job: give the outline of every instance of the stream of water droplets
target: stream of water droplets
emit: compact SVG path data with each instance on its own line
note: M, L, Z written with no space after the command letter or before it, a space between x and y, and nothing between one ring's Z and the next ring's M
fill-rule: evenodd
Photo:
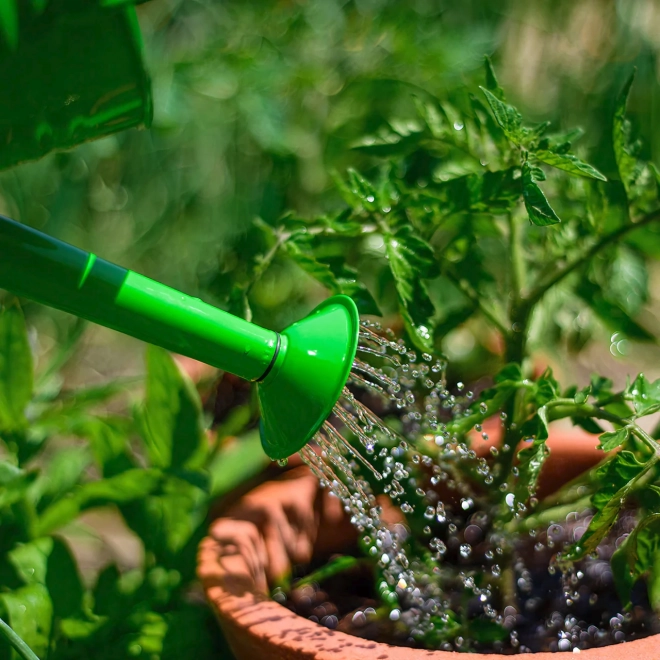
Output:
M488 486L495 480L488 460L474 451L463 438L449 433L447 423L470 414L474 395L458 383L453 394L447 389L446 364L428 354L419 355L376 323L362 321L359 334L360 343L349 381L332 414L315 437L316 448L308 444L300 454L321 483L339 498L361 536L362 548L378 561L380 582L376 587L383 602L390 606L390 620L406 630L407 642L433 639L432 647L448 650L475 650L474 642L451 632L469 615L484 629L492 621L507 638L490 641L487 649L520 653L534 646L517 623L541 607L528 564L532 564L503 530L492 527L493 509L478 506L480 482ZM578 619L570 611L580 597L594 607L597 593L579 594L584 571L572 571L561 576L562 601L545 621L545 634L555 638L549 647L554 650L574 650L623 640L624 614L611 617L603 625ZM546 574L551 553L575 540L567 525L556 525L554 532L529 532L528 546L537 559L545 553ZM412 547L408 528L402 524L384 524L382 508L374 492L385 494L407 515L407 524L418 527ZM513 517L522 517L528 506L514 498L506 482L499 487ZM517 609L511 605L511 588L518 592ZM478 424L473 430L487 441L487 435ZM588 512L575 512L577 526ZM600 566L599 580L610 570ZM419 537L427 542L420 548Z

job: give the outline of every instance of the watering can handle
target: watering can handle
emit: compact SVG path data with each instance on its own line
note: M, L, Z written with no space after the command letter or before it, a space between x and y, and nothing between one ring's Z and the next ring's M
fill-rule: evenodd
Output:
M263 378L274 362L279 346L279 334L255 325L148 278L108 262L91 254L0 215L0 287L18 295L70 313L167 349L212 365L253 381Z

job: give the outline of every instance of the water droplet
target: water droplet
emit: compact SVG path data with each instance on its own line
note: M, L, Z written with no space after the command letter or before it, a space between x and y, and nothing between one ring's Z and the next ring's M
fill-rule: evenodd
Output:
M453 123L453 126L456 131L460 131L463 130L464 126L464 124L458 121L457 121Z
M459 550L460 555L464 558L468 558L471 555L472 551L472 547L468 544L461 544Z
M283 459L278 459L277 462L278 466L282 467L286 467L288 464L288 458L281 458Z

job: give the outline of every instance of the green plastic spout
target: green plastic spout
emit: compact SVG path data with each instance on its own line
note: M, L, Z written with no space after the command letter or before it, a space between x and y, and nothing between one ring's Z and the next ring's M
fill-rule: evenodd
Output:
M157 282L4 217L0 215L0 286L15 294L70 313L167 349L212 365L251 381L257 381L262 415L262 443L267 454L276 459L284 458L302 448L314 435L331 412L347 380L356 350L359 325L358 313L353 301L345 296L336 296L324 302L307 317L279 333L262 328Z

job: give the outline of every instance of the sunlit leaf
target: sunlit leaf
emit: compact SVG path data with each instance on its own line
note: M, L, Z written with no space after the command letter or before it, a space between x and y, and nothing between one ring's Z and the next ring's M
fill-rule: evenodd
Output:
M0 610L5 609L5 618L17 634L24 640L37 656L43 658L47 657L49 647L52 616L52 604L46 587L42 584L34 583L11 592L0 593Z
M507 137L514 143L519 143L522 136L521 131L522 117L516 108L500 100L494 93L483 87L480 88L484 94L494 116L497 122L504 132Z
M164 350L150 345L147 349L147 374L146 393L142 418L142 432L152 466L164 468L171 467L189 467L198 465L204 454L207 444L204 432L201 405L198 393L189 378L183 375L170 355Z
M593 167L575 156L571 154L563 153L558 153L546 150L535 150L534 157L550 166L579 176L606 181L606 177Z

